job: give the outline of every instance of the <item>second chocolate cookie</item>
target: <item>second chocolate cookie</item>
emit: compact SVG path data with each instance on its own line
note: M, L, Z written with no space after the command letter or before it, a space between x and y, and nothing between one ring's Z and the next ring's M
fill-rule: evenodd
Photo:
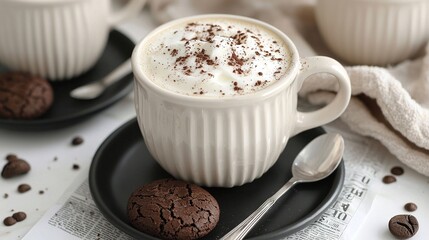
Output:
M0 73L0 118L13 119L33 119L41 116L50 109L54 99L53 90L48 80L25 73L17 72Z

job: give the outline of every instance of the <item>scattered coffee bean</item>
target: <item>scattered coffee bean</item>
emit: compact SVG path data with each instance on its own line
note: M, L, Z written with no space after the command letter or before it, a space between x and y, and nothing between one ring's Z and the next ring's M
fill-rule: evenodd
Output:
M78 137L74 137L72 140L72 145L75 146L82 144L84 141L82 137L76 136Z
M396 166L392 168L391 171L392 174L398 176L403 174L404 173L404 169L403 168L399 166Z
M17 212L13 214L12 217L18 222L20 222L26 219L26 213L22 212Z
M3 197L6 199L7 197L8 199L8 195L9 196L6 192Z
M41 190L39 192L40 195L44 194L44 192L45 191Z
M4 178L11 178L19 175L26 174L31 168L29 164L24 160L20 159L15 159L17 160L10 161L5 165L2 171L1 176Z
M384 182L382 183L389 184L395 182L396 182L396 177L390 175L386 175L388 176L383 177L382 181Z
M81 167L77 164L73 164L72 169L75 170L79 170L80 168Z
M396 237L400 239L407 239L413 237L417 232L419 228L419 224L417 220L414 216L410 215L396 215L390 219L388 226L389 227L389 231Z
M13 161L18 159L16 155L14 154L9 154L6 156L6 160L9 161Z
M30 190L31 190L31 186L27 184L21 184L17 187L19 188L17 189L19 193L24 193Z
M409 202L410 203L406 203L404 206L405 210L410 211L408 212L412 212L416 210L417 210L417 205L415 203Z
M6 217L3 222L4 224L4 225L8 226L12 226L13 225L17 222L15 218L14 220L14 218L9 216L10 217Z

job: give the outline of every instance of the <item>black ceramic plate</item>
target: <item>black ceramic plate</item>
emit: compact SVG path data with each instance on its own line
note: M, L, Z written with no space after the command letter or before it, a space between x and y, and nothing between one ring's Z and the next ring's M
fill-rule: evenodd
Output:
M16 120L0 119L0 128L19 130L42 130L58 128L73 124L85 119L90 116L110 106L128 94L132 89L132 84L133 78L131 73L107 89L100 97L93 100L77 100L70 97L69 92L73 89L84 84L98 79L104 76L130 57L135 45L131 40L121 33L117 31L111 31L109 37L107 45L100 59L92 69L82 75L73 79L67 80L60 82L52 82L52 86L54 90L54 103L50 110L40 118L31 120ZM4 67L0 66L0 71L7 71Z
M92 195L96 204L105 217L114 225L131 236L140 239L156 239L134 229L127 220L126 208L129 195L139 186L157 179L172 177L160 167L151 156L145 145L136 120L134 118L118 129L107 138L95 154L89 173L89 182ZM249 234L248 239L274 239L291 234L303 228L318 218L336 199L342 189L345 173L344 163L342 161L339 168L327 178L319 182L298 184L286 195L281 198ZM290 139L284 151L275 165L259 179L239 187L229 188L206 188L217 200L220 206L221 212L219 223L213 231L203 239L218 239L238 224L260 206L264 201L278 190L291 176L290 169L292 161L302 148L315 137L324 133L323 128L316 128L302 133Z

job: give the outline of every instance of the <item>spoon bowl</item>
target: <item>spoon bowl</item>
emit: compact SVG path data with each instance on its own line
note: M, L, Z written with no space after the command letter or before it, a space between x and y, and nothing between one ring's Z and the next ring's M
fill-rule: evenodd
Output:
M220 239L227 240L236 240L243 239L247 234L259 221L274 204L281 197L297 183L312 182L321 180L327 177L337 168L341 161L344 150L344 141L341 135L332 133L328 133L318 137L313 140L306 146L301 151L295 159L292 165L292 178L273 195L269 198L254 212L237 226Z
M292 167L292 173L293 177L298 179L301 182L312 182L321 180L331 174L339 165L344 149L344 139L338 134L329 133L320 136L308 144L298 155L294 161Z

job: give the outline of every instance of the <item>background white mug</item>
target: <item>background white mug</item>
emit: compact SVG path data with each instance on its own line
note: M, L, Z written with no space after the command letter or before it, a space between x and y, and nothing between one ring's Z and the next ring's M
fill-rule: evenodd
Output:
M312 57L300 59L296 48L290 39L279 30L263 22L249 18L229 15L202 15L172 21L157 28L137 45L132 56L132 62L135 79L135 101L138 123L149 151L162 167L175 177L207 186L231 187L253 181L267 171L276 161L284 149L289 137L305 130L325 124L337 118L345 109L350 99L351 91L349 78L344 68L335 60L325 57ZM263 89L250 94L221 97L190 96L167 90L154 83L143 69L142 64L145 45L157 38L158 33L174 25L206 18L233 19L248 22L254 26L259 26L278 35L291 52L290 70L279 80ZM310 112L298 112L297 107L297 94L306 78L310 75L321 72L330 73L338 79L339 89L335 99L329 104L321 109Z
M315 15L319 29L328 47L339 57L351 64L377 65L384 66L397 63L416 56L417 53L422 50L429 40L429 0L318 0L315 9Z
M0 63L13 70L24 71L44 77L54 81L68 79L79 75L91 68L97 61L101 55L106 45L110 28L115 24L138 13L144 5L147 0L131 0L120 10L112 12L110 0L0 0Z

